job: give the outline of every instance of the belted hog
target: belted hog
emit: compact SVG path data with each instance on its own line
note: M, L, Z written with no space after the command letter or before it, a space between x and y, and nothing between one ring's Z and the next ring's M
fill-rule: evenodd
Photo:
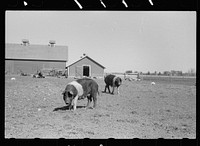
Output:
M106 92L107 87L110 94L110 89L109 86L113 87L112 93L111 94L114 94L114 88L117 87L117 92L119 95L119 87L122 83L122 79L121 78L111 74L110 74L106 76L105 76L104 80L106 84L104 92Z
M86 108L88 108L92 100L93 100L94 105L93 106L94 109L96 107L97 97L98 89L98 85L94 80L88 78L84 78L74 81L70 82L66 87L63 93L63 98L67 106L69 106L69 109L71 109L73 105L73 109L76 110L77 102L77 100L83 99L87 97L88 100Z

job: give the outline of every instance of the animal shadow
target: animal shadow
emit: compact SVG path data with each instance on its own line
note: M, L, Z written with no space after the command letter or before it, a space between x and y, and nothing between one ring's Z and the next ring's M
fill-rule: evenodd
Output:
M55 108L54 109L53 111L56 111L63 110L61 111L70 110L69 107L70 106L64 106ZM81 108L85 108L87 106L78 106L76 107L77 109ZM73 108L72 109L73 111Z
M102 91L102 93L113 95L114 95L114 94L107 92Z

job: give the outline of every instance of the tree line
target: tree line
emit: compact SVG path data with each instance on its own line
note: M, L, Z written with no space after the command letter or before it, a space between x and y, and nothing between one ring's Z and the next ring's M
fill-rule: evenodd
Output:
M148 72L135 71L133 72L132 70L128 70L124 73L137 73L141 75L156 75L171 76L196 76L196 72L195 69L192 68L190 69L186 72L174 70L168 71L159 72L157 71L152 72L148 71Z

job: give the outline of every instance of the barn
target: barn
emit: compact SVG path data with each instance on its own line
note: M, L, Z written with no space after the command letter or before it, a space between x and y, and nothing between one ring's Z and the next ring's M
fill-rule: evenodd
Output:
M68 74L69 77L75 77L80 78L85 76L86 77L91 77L91 78L96 77L100 78L103 77L104 73L104 71L105 67L100 64L88 56L86 55L82 57L82 58L75 62L71 64L66 67Z
M42 45L30 44L28 39L23 39L21 44L7 43L5 45L5 72L7 73L14 74L18 74L21 72L29 74L33 74L37 72L37 70L54 69L56 69L65 70L66 64L68 60L68 47L66 46L57 46L55 42L56 41L49 41L46 45Z

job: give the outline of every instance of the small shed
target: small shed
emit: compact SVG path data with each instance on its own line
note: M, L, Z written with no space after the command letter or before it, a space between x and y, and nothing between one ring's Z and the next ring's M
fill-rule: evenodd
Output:
M99 78L103 77L104 73L104 71L105 67L97 62L88 56L86 55L77 61L67 66L66 67L68 75L68 77L75 77L79 78L84 77L93 77L91 78L95 77Z

